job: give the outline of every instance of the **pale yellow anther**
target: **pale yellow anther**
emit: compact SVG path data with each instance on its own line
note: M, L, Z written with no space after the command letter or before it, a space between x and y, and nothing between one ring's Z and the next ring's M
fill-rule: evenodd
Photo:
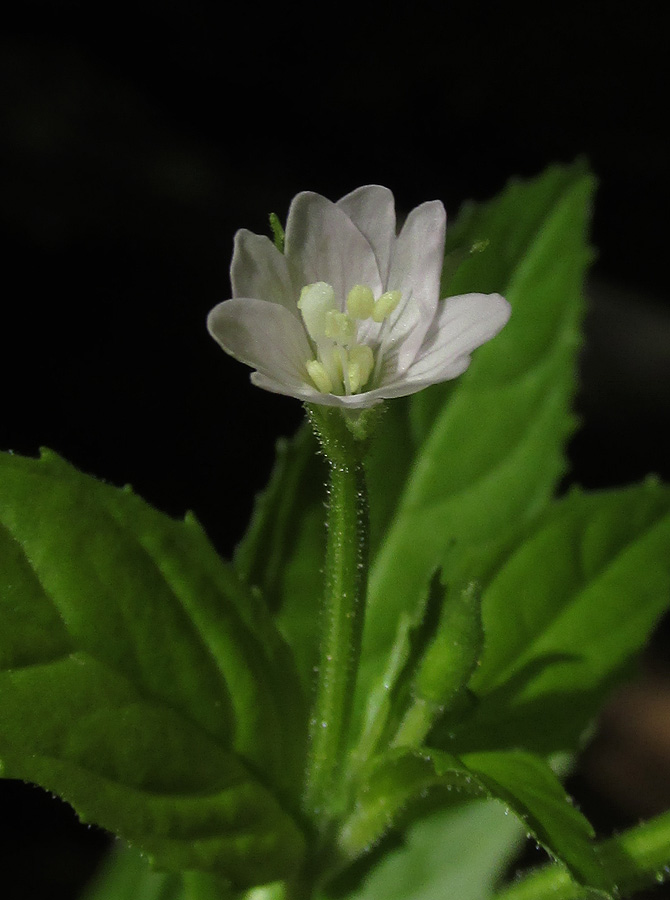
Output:
M333 340L339 344L345 346L354 339L356 332L355 322L345 313L334 310L329 310L325 316L325 336Z
M349 386L351 393L356 393L365 385L369 378L374 367L374 354L370 347L366 345L356 345L349 350L348 355L347 367L349 380Z
M349 292L347 299L347 309L350 315L355 319L364 320L369 318L372 314L375 306L373 293L370 287L358 284L354 286Z
M332 393L333 389L333 385L330 376L321 362L317 360L311 360L306 363L307 371L314 384L319 391L323 393Z
M332 286L324 282L317 282L303 287L300 294L297 305L301 313L307 331L311 339L316 342L323 338L325 333L325 320L328 313L336 309L335 295Z
M372 316L374 321L380 323L385 319L395 310L399 303L401 298L401 292L397 290L384 292L377 300L374 305L374 309Z

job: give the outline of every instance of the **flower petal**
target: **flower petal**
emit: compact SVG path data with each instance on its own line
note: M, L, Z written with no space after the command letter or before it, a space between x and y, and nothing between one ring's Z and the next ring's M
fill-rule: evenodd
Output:
M344 211L369 242L375 255L382 283L386 284L388 276L392 247L396 237L396 222L394 198L392 193L389 189L379 185L368 185L356 189L337 201L336 206Z
M294 283L300 282L300 286L321 281L331 284L343 310L348 291L356 284L368 285L377 296L381 292L382 282L374 251L370 243L345 212L326 198L311 192L304 192L297 195L291 204L287 220L285 239L285 254Z
M208 328L211 334L224 350L238 360L277 381L291 383L305 381L305 363L313 355L302 324L294 314L282 306L272 302L253 298L236 298L219 303L208 315Z
M508 321L511 310L508 302L498 294L469 294L452 297L444 300L414 360L404 374L404 379L410 382L422 382L437 383L457 376L467 368L471 351L494 337Z
M298 380L291 380L280 381L256 371L250 375L251 382L256 386L275 393L296 398L305 402L327 405L338 405L335 403L331 403L330 400L338 401L340 398L333 395L320 393L315 387L310 386L307 382Z
M289 309L295 308L297 295L291 284L286 260L267 236L257 235L243 228L235 234L234 249L231 265L231 280L233 297L251 297L280 304Z
M415 208L408 216L394 246L391 262L387 290L401 290L403 300L391 318L391 342L399 344L399 372L404 371L413 360L433 319L439 298L440 280L443 263L446 226L446 212L441 201L429 201Z

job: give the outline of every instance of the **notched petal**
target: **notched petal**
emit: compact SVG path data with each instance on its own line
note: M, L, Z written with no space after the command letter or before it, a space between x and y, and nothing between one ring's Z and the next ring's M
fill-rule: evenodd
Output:
M219 304L209 313L208 326L210 333L226 352L245 364L278 381L304 381L305 364L311 355L311 350L302 324L292 312L277 304L253 298L236 298Z
M295 304L296 293L291 284L286 261L284 257L267 236L255 234L247 229L241 229L235 234L233 255L231 265L231 281L233 297L251 297L279 304L289 309Z
M300 281L302 285L321 281L332 285L342 305L350 289L357 284L368 284L377 296L382 290L382 283L375 254L370 243L345 212L334 203L317 194L305 192L296 196L290 207L286 228L285 253L293 281Z
M509 303L499 294L468 294L449 298L444 301L413 361L406 371L406 377L412 380L429 378L435 382L455 377L467 368L471 351L495 337L508 321L511 311Z

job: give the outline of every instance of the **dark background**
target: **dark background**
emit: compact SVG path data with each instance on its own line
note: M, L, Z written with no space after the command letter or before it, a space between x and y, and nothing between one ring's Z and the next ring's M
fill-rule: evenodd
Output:
M551 163L586 155L600 180L592 234L599 253L589 286L592 302L579 403L585 426L571 448L574 477L590 487L628 482L652 470L670 479L670 443L664 426L670 407L670 303L666 286L669 188L666 88L667 28L651 3L597 9L587 4L387 4L377 11L338 4L285 9L168 0L158 5L139 0L130 8L116 3L26 2L4 9L0 45L3 99L0 144L0 215L4 317L0 329L3 399L0 420L0 447L33 455L41 444L54 449L83 469L117 484L129 483L152 503L177 516L192 507L222 551L229 553L270 470L275 436L292 432L302 417L299 403L250 388L246 369L225 356L207 335L204 323L209 308L229 294L228 268L234 231L243 226L264 233L270 210L283 217L295 192L310 188L335 199L362 183L379 182L393 188L400 212L438 196L453 217L464 199L489 199L513 175L532 176ZM68 809L35 789L5 784L1 795L9 835L0 850L3 870L21 877L13 897L71 898L105 842L102 834L77 827Z

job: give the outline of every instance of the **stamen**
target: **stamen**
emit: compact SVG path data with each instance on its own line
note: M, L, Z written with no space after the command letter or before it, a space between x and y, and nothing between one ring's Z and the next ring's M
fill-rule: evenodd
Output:
M349 350L347 367L351 393L357 393L367 382L374 367L374 355L372 349L367 345L356 345Z
M348 293L345 312L338 308L333 287L324 281L303 286L298 304L306 329L315 349L315 358L306 363L306 370L312 382L320 392L348 396L359 392L370 382L376 383L383 367L390 336L394 331L389 318L402 302L405 307L410 298L398 290L386 291L375 302L373 292L369 286L357 284ZM374 349L367 344L357 343L358 323L367 320L382 324L374 339Z
M354 286L349 292L347 299L347 309L350 315L355 319L364 320L372 316L375 304L373 292L369 286L359 284Z
M329 312L337 309L334 290L327 282L317 282L303 287L297 304L302 316L307 331L311 339L317 343L325 337L326 317Z
M395 310L399 303L402 295L400 291L395 290L383 293L374 304L374 309L372 313L372 320L379 323L383 321Z
M307 371L314 384L319 391L323 393L333 393L333 384L330 377L323 364L317 360L311 360L306 363Z

